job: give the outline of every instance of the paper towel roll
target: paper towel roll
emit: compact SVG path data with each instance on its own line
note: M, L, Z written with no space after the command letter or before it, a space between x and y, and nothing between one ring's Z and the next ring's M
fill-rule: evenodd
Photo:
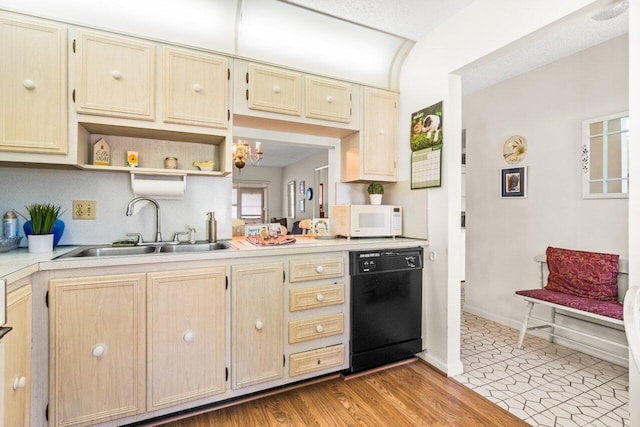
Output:
M131 174L132 184L132 188L133 192L136 197L143 196L151 197L159 199L183 199L186 186L186 175L170 176L161 176L147 175Z

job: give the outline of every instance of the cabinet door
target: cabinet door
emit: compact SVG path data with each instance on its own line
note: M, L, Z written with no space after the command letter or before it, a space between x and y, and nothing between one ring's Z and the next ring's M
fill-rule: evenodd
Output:
M121 275L55 279L49 281L50 331L50 391L49 420L55 426L86 425L145 412L145 404L145 274Z
M228 92L229 66L226 58L219 56L203 54L170 48L163 48L163 118L165 122L190 124L221 128L228 128Z
M307 76L306 81L305 113L306 117L311 118L334 121L338 122L349 123L351 118L351 85L347 83Z
M396 150L397 114L397 93L370 88L364 88L364 121L363 138L361 151L362 173L361 179L388 180L396 180Z
M274 112L291 115L300 116L301 112L302 80L300 74L279 69L252 64L249 64L247 77L248 87L247 97L248 101L248 106L250 109Z
M3 338L2 344L4 353L4 376L3 381L4 405L3 426L30 426L31 356L32 332L32 323L31 284L8 294L7 307L7 326L13 328L11 332Z
M225 336L226 276L224 267L204 269L149 273L147 287L148 331L148 352L147 356L148 370L148 411L154 410L164 407L225 392Z
M259 264L232 266L231 303L232 388L236 389L280 378L283 376L284 296L283 263L271 263L269 264Z
M0 112L0 150L7 151L33 153L66 154L68 150L67 133L67 47L66 28L38 21L29 21L15 20L0 15Z
M77 111L81 113L130 118L142 120L154 120L154 89L155 46L152 44L120 37L110 36L78 30L76 40L76 79L75 94Z

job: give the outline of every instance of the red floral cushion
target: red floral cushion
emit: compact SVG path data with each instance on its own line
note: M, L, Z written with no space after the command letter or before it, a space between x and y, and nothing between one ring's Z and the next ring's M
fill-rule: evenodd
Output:
M603 301L580 297L575 296L559 292L551 291L544 289L534 289L530 290L516 291L516 294L553 303L604 316L620 320L623 320L623 304L615 302Z
M616 302L618 293L617 280L619 255L590 252L548 247L546 251L546 257L549 270L549 277L545 289L581 297L605 301Z

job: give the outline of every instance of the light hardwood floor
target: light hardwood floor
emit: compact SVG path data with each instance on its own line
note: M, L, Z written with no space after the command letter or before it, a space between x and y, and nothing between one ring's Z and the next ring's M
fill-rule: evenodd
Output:
M455 381L446 377L421 360L345 379L337 378L278 393L236 405L226 407L175 421L152 424L174 427L235 426L241 427L269 426L466 426L527 426L523 421Z

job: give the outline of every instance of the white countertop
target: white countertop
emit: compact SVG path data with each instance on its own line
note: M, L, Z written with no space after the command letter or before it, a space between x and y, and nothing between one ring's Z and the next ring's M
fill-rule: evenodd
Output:
M68 258L54 259L59 256L79 246L66 246L58 247L52 252L41 254L30 254L27 248L21 248L0 254L0 278L5 278L8 284L29 276L37 271L106 266L145 264L198 260L234 258L243 258L261 256L293 255L303 253L311 253L332 251L389 249L412 246L424 246L428 245L428 240L405 238L355 238L351 239L341 238L322 240L311 236L295 235L296 242L284 245L274 246L260 246L254 245L241 238L225 241L231 244L232 249L201 252L148 254L124 256Z

